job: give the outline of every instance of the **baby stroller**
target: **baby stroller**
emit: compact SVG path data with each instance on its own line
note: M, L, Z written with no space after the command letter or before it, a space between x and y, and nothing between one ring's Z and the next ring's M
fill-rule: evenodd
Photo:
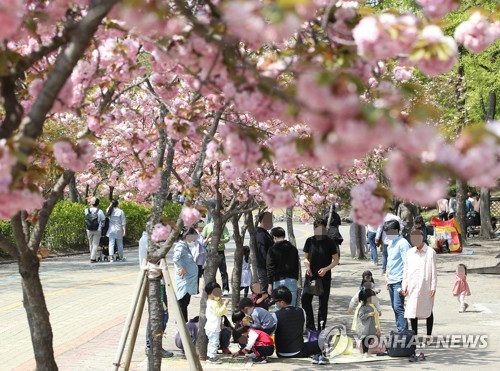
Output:
M474 210L472 210L467 213L466 217L467 233L467 237L475 236L479 235L479 229L481 224L480 219L480 214Z
M107 232L109 228L109 218L106 217L101 230L101 235L98 250L99 254L97 261L105 262L103 261L109 261L109 237L106 236Z

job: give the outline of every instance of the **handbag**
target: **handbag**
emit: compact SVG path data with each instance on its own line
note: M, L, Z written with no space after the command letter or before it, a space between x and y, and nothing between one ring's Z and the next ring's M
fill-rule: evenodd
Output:
M322 281L319 279L314 279L314 280L310 277L306 275L304 282L303 292L310 295L317 296L321 296L324 294L324 290Z

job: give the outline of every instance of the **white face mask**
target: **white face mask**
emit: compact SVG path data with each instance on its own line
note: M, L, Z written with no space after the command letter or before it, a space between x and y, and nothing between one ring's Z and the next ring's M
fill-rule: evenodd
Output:
M395 240L398 236L396 235L387 235L387 239L391 242Z

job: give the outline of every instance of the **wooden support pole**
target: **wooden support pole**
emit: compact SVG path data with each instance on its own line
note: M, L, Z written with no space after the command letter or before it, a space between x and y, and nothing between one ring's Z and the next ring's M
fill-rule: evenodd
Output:
M132 331L127 351L125 358L124 367L126 371L130 370L130 366L134 349L141 320L144 308L148 290L147 278L145 274L142 286L138 303L132 323ZM145 270L145 265L143 262L143 270Z
M120 366L121 359L123 354L126 343L127 338L130 330L133 317L136 310L142 288L144 284L145 271L141 270L138 277L136 287L135 294L130 307L122 332L119 344L117 351L113 364L113 370L118 371Z
M198 355L195 350L193 343L182 314L178 303L176 294L172 284L166 261L163 258L160 263L167 293L167 297L170 302L169 307L172 311L173 316L177 324L177 328L179 332L187 360L191 371L203 371Z

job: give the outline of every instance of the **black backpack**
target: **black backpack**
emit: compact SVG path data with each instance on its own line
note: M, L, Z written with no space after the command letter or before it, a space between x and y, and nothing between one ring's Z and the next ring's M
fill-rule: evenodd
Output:
M409 329L399 331L390 331L389 342L387 346L388 355L391 357L408 357L416 353L416 343L415 332Z
M97 231L99 227L98 213L99 209L96 209L95 212L91 211L89 207L87 210L88 211L85 217L86 225L87 230L92 231Z

